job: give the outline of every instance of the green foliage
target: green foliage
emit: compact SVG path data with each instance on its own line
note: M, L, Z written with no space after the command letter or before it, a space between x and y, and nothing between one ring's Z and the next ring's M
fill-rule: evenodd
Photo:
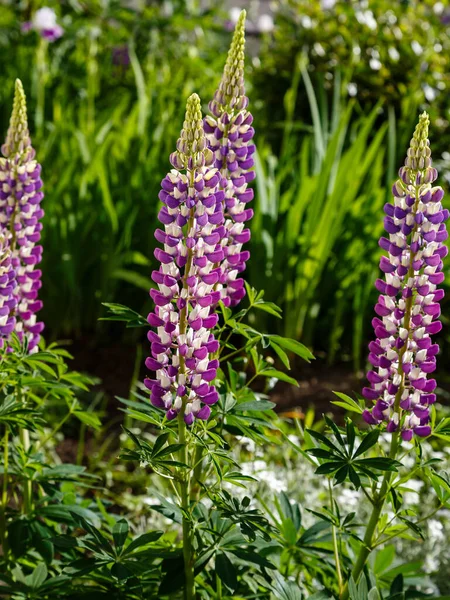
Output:
M257 199L252 231L252 262L250 266L250 280L258 288L266 278L271 281L270 298L282 307L286 317L283 331L285 335L311 343L323 337L322 348L327 348L332 362L344 335L343 321L353 319L353 338L345 342L352 344L355 363L359 363L363 334L362 326L373 278L373 268L378 252L377 242L382 229L376 226L386 194L383 177L385 126L380 127L376 135L372 137L378 107L366 117L351 122L353 106L342 109L338 99L333 107L333 118L329 123L324 113L319 111L314 93L310 87L310 104L314 119L314 134L304 136L299 148L293 122L286 124L280 156L276 158L267 144L259 143L256 165ZM309 76L301 59L297 62L299 80L294 80L290 92L295 95L300 85L300 77L310 86ZM347 301L350 294L354 299L353 305ZM265 264L265 269L251 267Z
M332 442L328 437L318 431L308 430L308 433L322 446L308 449L307 452L320 460L320 465L316 470L316 474L334 474L335 484L340 484L348 479L357 489L361 486L361 477L365 476L376 481L380 475L376 472L396 471L400 464L397 460L387 457L374 457L361 458L377 443L380 431L375 429L366 434L355 450L356 431L352 421L347 420L345 431L341 430L331 419L325 416L325 420L330 429L337 443Z
M268 40L261 61L263 68L257 77L257 84L266 99L266 110L280 120L279 95L289 88L294 69L292 57L306 51L316 86L324 89L325 94L331 95L334 78L342 80L343 87L350 83L349 90L365 110L381 101L384 107L391 107L402 119L402 130L410 125L411 111L417 113L417 104L431 108L433 121L444 131L448 111L446 92L449 86L448 49L448 17L445 4L439 5L432 0L403 2L390 2L386 0L373 0L369 5L358 1L350 3L340 0L328 6L305 0L282 0L277 6L275 17L276 25L273 38ZM296 107L296 119L308 122L308 115L303 112L301 100ZM427 65L419 70L417 64ZM443 143L440 149L444 150L447 143ZM350 93L345 89L343 95Z

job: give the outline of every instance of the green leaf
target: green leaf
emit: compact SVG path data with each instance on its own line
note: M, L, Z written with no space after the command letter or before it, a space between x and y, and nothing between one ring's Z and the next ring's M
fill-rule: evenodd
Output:
M369 432L363 439L361 443L358 447L356 451L351 458L355 458L360 455L364 453L376 444L378 440L380 431L376 429Z
M133 577L133 573L123 564L119 562L117 562L112 565L111 570L111 574L115 577L120 581L126 580L132 577Z
M81 422L97 430L101 428L101 422L98 416L94 413L89 413L85 411L80 410L76 410L72 412Z
M113 537L116 548L119 553L122 548L127 538L129 529L128 523L125 519L121 519L116 522L112 530Z
M357 402L356 402L350 397L345 394L338 392L332 392L343 401L332 401L332 403L345 409L350 412L354 412L362 414L363 410Z
M170 432L164 432L158 436L154 444L152 451L152 457L155 457L160 451L164 446L169 438Z
M43 584L46 579L48 574L47 567L45 563L40 563L34 570L31 575L26 578L29 580L29 585L34 589L38 588Z
M276 317L281 319L282 318L281 314L281 310L278 306L271 302L265 302L257 301L254 305L253 303L253 308L266 312Z
M343 461L332 461L334 462L330 462L324 463L317 468L315 472L317 474L330 474L339 469L343 467Z
M309 362L315 358L308 348L299 342L293 339L280 336L276 335L271 335L270 339L277 343L278 345L302 358L307 362Z
M393 562L395 558L395 549L394 545L388 545L376 554L374 562L373 570L376 575L382 574Z
M276 353L282 362L285 367L289 370L290 370L290 364L289 359L287 355L282 348L271 340L269 341L270 345Z
M270 401L262 399L264 400L257 400L244 402L234 405L234 411L238 412L249 411L265 411L273 409L277 405Z
M154 531L143 534L134 540L125 548L123 555L130 554L136 550L144 547L156 541L163 535L163 531Z
M273 578L274 582L272 585L272 589L275 596L278 600L302 600L302 597L300 589L297 584L291 581L285 580L282 575L278 572L273 572Z
M271 369L269 368L259 372L258 374L265 377L274 378L291 384L298 387L299 385L298 381L284 373L275 369Z
M397 471L397 468L401 466L401 463L393 459L380 457L381 458L372 458L360 459L354 462L355 465L361 465L365 467L371 467L378 470L383 471L389 471L393 472Z
M216 573L227 587L232 591L236 589L238 584L237 579L237 570L236 568L226 554L222 552L219 552L216 557L215 562L215 567Z

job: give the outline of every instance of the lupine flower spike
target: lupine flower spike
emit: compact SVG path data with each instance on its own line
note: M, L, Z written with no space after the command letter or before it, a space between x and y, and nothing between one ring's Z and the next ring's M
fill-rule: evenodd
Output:
M250 255L248 251L242 251L242 245L250 240L250 230L244 225L253 215L253 210L246 205L253 199L253 190L247 187L249 182L254 179L255 173L251 170L254 164L252 156L256 147L250 143L255 132L252 126L253 117L247 109L249 99L245 96L244 81L245 19L246 13L244 9L238 20L221 81L213 99L209 104L211 114L204 119L204 126L209 145L214 154L214 166L221 171L221 189L225 190L224 210L227 235L223 243L225 258L222 264L222 275L216 289L221 289L221 298L226 306L236 306L245 295L244 279L237 277L244 270Z
M219 345L211 331L219 319L213 310L220 298L220 291L213 290L221 275L220 263L224 260L222 241L226 233L224 225L223 206L224 192L219 189L219 172L213 166L214 158L205 138L199 97L194 93L187 101L185 121L175 152L169 157L173 168L163 180L159 198L163 204L158 217L164 228L156 230L155 237L164 247L155 249L155 257L161 263L159 269L151 274L157 288L149 291L156 307L148 318L149 324L157 330L148 333L152 354L146 361L147 368L156 372L156 379L145 379L145 384L151 391L151 401L154 406L165 409L168 421L181 413L186 423L191 426L195 418L206 420L210 414L210 406L218 401L218 394L213 384L218 366L218 360L210 360L210 354L218 351Z
M449 251L443 243L448 236L444 222L450 213L442 207L443 189L431 186L437 178L437 170L432 167L428 135L429 117L423 112L413 135L404 165L399 172L400 177L393 186L394 204L385 204L385 228L388 236L380 239L380 245L389 255L381 257L380 266L385 279L377 279L376 286L380 294L375 310L378 316L372 320L376 338L369 346L369 360L374 369L368 372L369 387L363 388L363 395L376 405L363 413L364 419L371 424L386 422L388 433L400 430L403 440L410 441L414 434L423 437L431 434L429 408L436 400L436 380L427 376L435 370L439 345L432 343L431 336L441 330L439 301L443 298L445 292L437 287L444 281L443 260Z
M0 158L0 231L8 242L11 252L11 259L17 285L14 291L16 305L14 309L15 322L15 330L21 340L27 338L29 352L36 351L44 324L36 320L36 314L42 307L42 302L38 298L38 291L41 286L41 271L35 267L41 262L42 246L36 244L40 241L42 225L39 220L45 215L40 206L43 195L42 191L41 166L35 161L35 152L32 147L28 129L25 93L20 80L16 80L13 109L6 140L1 149L5 158Z

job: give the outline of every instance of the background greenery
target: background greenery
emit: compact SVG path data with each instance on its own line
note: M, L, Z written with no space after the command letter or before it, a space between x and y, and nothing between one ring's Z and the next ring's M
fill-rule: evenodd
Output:
M255 287L267 287L266 298L281 304L286 316L283 333L301 339L317 352L327 351L328 362L351 358L356 370L363 364L376 267L383 206L419 109L431 110L433 155L441 167L441 181L447 177L450 160L448 151L449 15L443 3L431 1L311 2L304 0L283 0L273 3L274 30L258 34L258 15L265 8L250 2L247 86L257 129L257 187L248 278ZM196 89L206 105L217 84L229 38L229 17L221 3L186 1L134 3L66 0L62 2L3 1L0 20L2 131L6 130L14 80L19 75L28 93L33 139L45 176L44 295L47 336L107 340L121 334L98 325L102 301L121 301L138 310L147 310L152 265L159 184L168 167L167 156L174 146L186 96ZM65 34L50 45L35 32L23 33L20 26L42 5L54 7Z

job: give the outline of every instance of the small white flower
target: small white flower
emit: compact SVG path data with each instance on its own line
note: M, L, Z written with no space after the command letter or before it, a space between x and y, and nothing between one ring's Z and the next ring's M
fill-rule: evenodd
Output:
M272 16L268 14L263 14L259 16L257 23L257 29L262 33L268 33L274 30L274 22Z
M39 31L47 29L54 29L57 25L57 21L56 14L52 8L46 7L42 7L35 12L33 19L33 25L35 29Z

